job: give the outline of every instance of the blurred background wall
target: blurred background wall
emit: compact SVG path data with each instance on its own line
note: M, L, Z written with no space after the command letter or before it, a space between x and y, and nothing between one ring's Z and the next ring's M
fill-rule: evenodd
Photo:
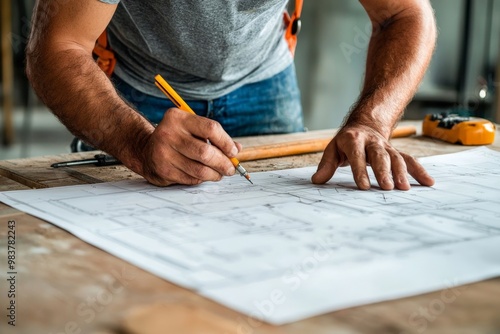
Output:
M406 119L422 119L426 113L450 110L461 110L477 116L500 122L495 93L499 79L496 73L499 60L500 38L500 0L432 0L439 30L437 47L429 70L418 92L404 114ZM311 130L338 127L357 98L360 91L365 70L366 54L369 39L370 23L364 10L357 0L305 0L302 18L302 27L295 59L302 95L306 126ZM2 93L2 107L0 128L3 145L0 149L0 159L69 152L71 136L65 129L39 102L30 89L24 74L24 49L29 35L31 14L35 0L0 0L2 4L2 21L4 40L2 54L2 62L10 49L13 55L14 86L13 91L13 138L6 138L4 110L5 97ZM11 7L10 19L12 23L5 28L7 4ZM4 74L2 70L1 88L5 87Z
M439 32L437 47L429 69L413 101L406 112L406 118L422 119L425 114L434 110L462 107L471 111L477 116L493 119L495 115L495 74L500 46L500 0L432 0L432 4L434 8ZM369 38L370 25L368 17L358 1L306 0L304 5L303 26L299 39L296 61L308 129L319 129L339 126L351 106L356 100L361 88L365 70L366 54ZM463 50L467 30L469 35L469 42ZM486 96L482 99L479 94L482 89L486 89Z

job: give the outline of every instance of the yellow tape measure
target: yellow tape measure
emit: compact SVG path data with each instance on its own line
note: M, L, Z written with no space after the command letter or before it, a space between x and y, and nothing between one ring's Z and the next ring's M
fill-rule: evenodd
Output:
M494 124L486 119L470 117L464 117L453 114L440 113L442 114L430 114L425 117L422 130L424 135L455 144L456 143L464 145L485 145L492 144L494 141L496 128Z

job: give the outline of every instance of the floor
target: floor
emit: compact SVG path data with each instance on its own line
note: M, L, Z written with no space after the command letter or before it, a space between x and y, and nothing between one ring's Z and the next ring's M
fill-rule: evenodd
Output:
M0 160L24 158L37 156L58 154L70 152L70 143L73 137L69 132L47 108L41 106L34 108L30 120L24 109L19 108L14 111L15 141L13 145L6 147L0 146ZM25 131L23 124L26 120L31 121L30 131Z

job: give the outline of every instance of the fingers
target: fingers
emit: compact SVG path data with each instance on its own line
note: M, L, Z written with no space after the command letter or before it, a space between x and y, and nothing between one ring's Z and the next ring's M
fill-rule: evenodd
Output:
M409 190L411 187L408 178L408 173L416 179L419 184L426 186L431 186L434 184L434 180L417 160L411 156L407 154L399 152L391 147L386 148L383 150L379 148L370 149L368 148L372 168L377 179L379 186L384 190L390 190L394 188L401 190Z
M235 174L235 168L227 156L235 156L241 148L240 144L235 143L217 122L193 115L174 108L166 113L163 119L152 134L146 149L144 165L144 177L154 184L163 186L175 183L188 184L196 184L206 181L219 181L223 175L231 175ZM211 144L207 143L208 138Z
M173 114L173 117L178 117L182 118L182 123L185 127L185 133L180 135L176 138L171 138L172 144L178 152L190 159L198 162L213 169L222 175L230 176L234 174L235 170L233 165L228 158L236 156L242 145L238 146L224 130L218 122L205 118L189 114L177 109L172 109L168 112ZM199 167L191 166L196 170L201 170ZM210 144L205 141L208 139Z
M159 186L166 186L177 183L179 184L194 185L199 184L205 181L218 181L222 178L221 174L211 168L204 165L196 161L190 159L177 152L175 152L170 155L170 162L156 163L154 170L155 177L152 178L152 183Z
M413 157L405 153L401 153L401 157L402 156L406 164L409 174L420 184L424 186L431 186L435 183L434 179L430 176L422 165Z
M220 123L203 117L197 117L193 115L191 115L185 123L186 129L196 137L209 140L211 144L220 149L225 156L230 158L234 157L238 154L239 150L236 144L228 134L223 129ZM182 112L181 110L176 112Z
M176 151L188 159L182 159L183 165L180 165L181 168L188 168L194 172L193 176L198 177L198 176L205 180L215 180L215 173L221 176L224 175L229 176L235 174L235 169L233 165L226 155L213 145L206 143L208 142L188 136L183 138L180 144L175 146ZM214 172L212 174L200 166L206 166Z
M238 153L241 152L241 151L243 148L242 144L241 144L238 142L234 142L234 143L236 146L238 150Z
M330 180L339 166L345 166L350 164L356 184L359 189L365 190L370 188L370 183L366 168L367 164L367 158L365 154L365 142L355 131L346 130L338 132L326 148L317 171L312 177L313 184L323 184Z
M403 158L399 152L392 148L391 148L389 152L390 157L391 161L392 171L392 175L395 188L401 190L409 190L410 186L407 175L407 169L406 164Z
M156 177L149 175L146 179L152 184L161 187L169 186L174 184L195 185L202 183L203 181L199 179L192 177L181 171L175 170L169 173L169 179L157 176Z
M409 190L411 187L408 178L408 174L412 175L422 186L430 186L434 185L434 179L430 176L422 165L414 158L407 154L399 152L390 146L384 151L377 149L371 150L369 154L372 158L371 165L380 187L384 190L390 190L394 188L401 190Z
M144 176L149 182L157 186L168 186L174 184L179 184L194 185L198 184L202 182L199 178L193 177L186 173L182 170L177 168L171 164L160 163L159 165L151 161L148 163L148 167Z
M336 150L334 148L335 145L333 139L328 145L325 150L316 172L312 177L312 183L317 184L323 184L330 180L339 166L339 160L336 154Z
M383 136L372 129L362 126L350 126L339 131L325 150L317 171L312 178L312 183L319 184L327 182L333 175L339 166L351 165L354 179L359 189L366 190L370 188L370 182L367 170L367 164L370 164L380 188L384 190L391 190L395 188L401 190L410 190L410 185L408 178L408 173L424 186L430 186L434 185L434 180L417 160L406 154L398 152Z
M352 171L355 182L359 189L364 190L368 190L370 187L370 182L366 168L367 166L367 159L365 154L364 147L360 146L355 146L353 149L346 153L347 158L351 166Z
M375 145L371 145L372 147L368 146L366 147L368 161L371 165L376 178L379 185L383 190L392 190L394 187L391 170L392 164L392 160L389 154L386 149L382 146ZM365 172L366 174L366 167Z

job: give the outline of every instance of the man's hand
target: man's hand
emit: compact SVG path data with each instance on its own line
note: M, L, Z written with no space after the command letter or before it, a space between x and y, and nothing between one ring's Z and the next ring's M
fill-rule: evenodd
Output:
M331 179L338 167L350 165L353 173L354 179L359 189L366 190L370 188L370 182L367 171L367 165L371 165L378 183L382 189L387 190L397 189L404 190L410 189L407 173L414 177L421 185L432 186L435 182L416 159L393 148L387 139L375 130L365 125L354 124L344 126L333 139L326 148L317 171L312 177L312 182L316 184L322 184Z
M167 111L163 119L152 134L147 142L143 155L143 176L150 182L159 186L165 186L176 183L185 184L198 184L204 181L218 181L223 177L235 174L235 169L228 157L235 157L241 148L240 144L234 142L222 128L219 123L209 119L190 114L175 108Z
M27 57L27 72L36 91L42 99L71 132L89 144L114 156L135 172L143 176L151 183L162 186L174 183L195 184L210 180L218 180L224 175L233 175L235 169L228 158L236 155L241 147L233 141L216 122L175 109L169 110L160 125L156 129L148 121L121 99L111 82L98 67L92 57L92 51L96 40L111 20L117 6L97 1L66 0L53 7L53 1L37 1L32 32ZM208 145L207 138L212 144Z
M367 165L371 165L379 185L383 190L398 189L407 191L410 187L406 173L412 175L421 185L430 186L435 183L422 166L412 157L394 149L388 141L392 127L402 115L405 108L416 91L430 61L436 38L436 29L433 12L429 0L359 0L368 14L373 26L373 31L368 50L364 86L359 98L348 117L345 124L327 147L317 171L312 178L313 183L319 184L327 182L340 166L351 165L356 184L361 189L370 189L370 182L366 169Z

